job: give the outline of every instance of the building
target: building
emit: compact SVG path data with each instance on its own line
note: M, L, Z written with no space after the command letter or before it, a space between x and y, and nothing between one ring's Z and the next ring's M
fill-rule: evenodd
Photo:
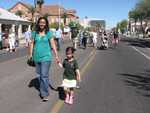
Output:
M18 37L18 38L22 38L23 36L23 28L27 28L30 29L31 25L30 27L31 22L27 20L15 15L16 14L11 13L8 11L4 9L0 8L0 33L6 32L5 31L5 30L15 32Z
M141 22L139 21L138 21L135 23L134 19L128 19L128 27L127 25L128 29L128 33L129 32L132 34L140 33L141 31ZM142 21L142 25L143 29L143 30L147 31L146 30L150 25L150 21L145 22L147 21Z
M105 20L92 18L85 18L82 20L80 20L80 24L86 28L87 27L100 27L101 29L105 29L106 28L106 24Z
M67 24L71 21L75 21L78 17L76 15L76 11L73 9L66 9L63 7L59 5L43 5L41 9L41 13L44 17L44 15L48 17L49 23L52 23L59 22L59 19L62 24L64 22L63 15L65 14L67 15L66 20L66 24ZM32 19L32 13L30 12L30 8L33 7L32 5L20 2L17 2L13 7L9 9L9 11L15 14L19 11L23 12L22 13L21 17L22 17L31 21ZM38 10L37 8L37 12L34 13L33 19L35 22L37 18L39 14L38 15Z

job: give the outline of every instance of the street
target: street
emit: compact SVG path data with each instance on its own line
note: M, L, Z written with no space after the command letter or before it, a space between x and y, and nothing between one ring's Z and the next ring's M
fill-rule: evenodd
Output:
M61 85L62 78L62 74L63 70L61 69L54 63L53 64L50 71L50 83L54 89L50 91L50 98L48 102L42 102L39 96L39 91L36 77L34 68L28 66L26 63L27 58L25 49L22 50L22 54L17 56L17 54L15 59L13 56L2 54L0 64L0 113L149 113L150 111L150 91L150 71L149 67L150 63L150 56L149 41L142 40L136 39L124 38L115 49L110 47L108 50L96 50L89 46L86 50L78 49L75 55L78 60L80 67L82 79L81 88L76 90L75 94L74 103L73 105L66 105L63 101L59 99L59 92L55 90ZM62 45L62 50L58 53L62 60L65 58L65 54L64 49L72 43L68 42Z

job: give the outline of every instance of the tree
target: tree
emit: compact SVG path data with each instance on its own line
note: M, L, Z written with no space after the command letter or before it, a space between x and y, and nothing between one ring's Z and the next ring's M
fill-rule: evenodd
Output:
M15 14L18 16L22 17L23 13L21 10L18 10Z
M137 10L135 9L133 9L133 10L129 12L129 18L134 20L135 26L135 31L137 31L137 27L136 24L138 20L139 16L139 14Z
M48 18L49 14L47 13L43 15L45 16L43 17Z
M59 23L57 22L53 22L55 23L51 23L49 27L51 28L55 28L55 29L59 28ZM62 29L64 27L62 23L61 26Z
M65 12L66 13L63 13L62 17L64 21L64 25L66 25L66 20L68 16L69 15Z
M147 24L147 23L150 19L150 0L140 0L136 5L133 11L132 9L129 13L129 17L135 20L135 25L138 20L139 20L141 24L140 30L144 35L144 29L146 28ZM146 25L144 26L143 27L143 22L146 22ZM135 27L136 29L136 24Z
M33 23L33 18L36 11L36 9L32 6L30 7L29 8L29 14L30 12L32 16L31 20Z
M124 33L127 28L128 22L127 20L123 20L117 24L117 30L120 30L122 34L123 33Z
M39 13L41 14L42 5L44 4L44 0L37 0L37 4L39 7Z

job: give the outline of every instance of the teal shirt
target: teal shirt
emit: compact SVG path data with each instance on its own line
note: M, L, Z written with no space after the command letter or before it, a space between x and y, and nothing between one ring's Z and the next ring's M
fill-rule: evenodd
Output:
M50 32L46 32L48 33L44 35L46 36L42 36L42 37L37 33L35 31L33 32L32 33L32 39L33 39L35 43L34 42L33 53L33 58L35 62L36 62L51 61L52 59L51 44L50 46L49 40L53 37L53 33L49 31Z

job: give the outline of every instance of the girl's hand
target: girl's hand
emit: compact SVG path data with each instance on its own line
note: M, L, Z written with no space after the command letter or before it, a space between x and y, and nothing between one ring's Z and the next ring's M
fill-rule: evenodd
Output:
M77 75L77 81L81 82L81 77Z
M62 68L63 67L61 63L60 62L59 58L57 56L56 58L56 63Z
M55 58L57 65L60 61L58 56L57 55Z
M58 65L62 68L64 67L62 65L59 61Z

